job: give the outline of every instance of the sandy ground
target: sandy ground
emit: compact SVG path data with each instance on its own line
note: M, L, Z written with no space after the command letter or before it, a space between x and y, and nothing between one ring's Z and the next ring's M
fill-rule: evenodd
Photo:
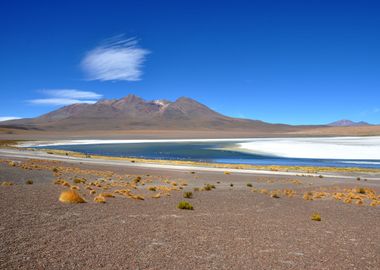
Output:
M328 136L380 136L380 125L374 126L338 127L326 127L310 126L298 127L294 132L286 132L280 129L278 130L264 131L259 129L247 130L232 130L228 131L222 130L137 130L107 130L63 131L52 131L15 129L0 127L0 140L56 140L79 139L175 139L232 138L275 137L302 137L319 136L323 137Z
M218 171L169 170L161 168L150 168L51 161L41 161L16 157L5 157L0 164L0 182L13 181L13 186L0 186L0 269L380 269L380 206L369 206L370 201L365 199L363 205L342 202L330 197L335 192L342 192L346 189L360 187L380 193L380 181L347 179L233 173L228 175ZM97 193L103 192L104 187L113 183L132 183L137 176L143 178L132 191L144 196L146 200L137 200L119 196L108 198L105 204L95 203L84 184L74 184L72 179L80 177L87 178L87 183L103 179L102 187L95 188ZM87 204L64 204L58 200L60 193L69 188L52 183L58 179L64 179L72 185L77 185ZM177 189L158 199L150 198L155 193L146 189L150 186L169 186ZM302 198L307 191L315 192L320 191L330 195L310 201ZM291 189L295 193L291 198L280 193L280 198L271 198L270 191ZM179 210L177 204L184 200L194 205L194 210ZM194 191L197 187L202 188L206 184L216 185L211 191ZM310 217L315 212L320 213L322 221L312 221ZM183 191L192 191L193 199L183 199ZM34 180L32 185L25 184L25 180ZM116 190L112 187L106 193Z

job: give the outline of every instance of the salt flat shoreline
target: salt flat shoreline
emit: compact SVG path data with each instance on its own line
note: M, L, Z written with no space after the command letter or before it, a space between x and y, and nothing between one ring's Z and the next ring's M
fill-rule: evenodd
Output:
M77 145L101 145L124 144L171 143L171 144L180 143L228 143L235 144L214 149L219 150L230 151L271 157L303 159L350 160L354 163L358 160L358 164L364 164L365 160L369 164L380 164L380 136L362 137L352 137L336 137L322 138L318 137L298 138L283 137L279 138L274 138L270 137L264 138L245 138L223 139L161 139L99 140L92 139L84 140L63 140L41 141L27 141L19 143L18 147L47 147Z
M269 175L296 176L303 175L313 177L327 177L331 178L354 179L358 178L356 174L348 175L332 173L312 173L302 172L280 171L263 170L253 169L218 168L204 166L186 165L182 165L160 164L152 162L132 162L129 160L118 160L102 159L101 157L93 158L87 158L50 154L44 151L32 151L24 149L0 149L0 157L7 158L16 158L39 159L55 161L61 161L75 163L98 165L107 165L128 167L141 168L152 168L179 171L187 171L191 170L195 171L214 172L224 172L253 175ZM374 175L365 178L369 180L380 181L380 174L372 174Z

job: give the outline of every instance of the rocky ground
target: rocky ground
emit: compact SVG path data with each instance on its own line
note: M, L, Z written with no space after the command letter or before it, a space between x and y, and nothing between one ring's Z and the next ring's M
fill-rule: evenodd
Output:
M380 261L380 181L372 181L293 176L271 176L235 174L216 172L199 172L77 164L59 162L15 159L11 161L3 159L0 164L0 269L379 269ZM86 203L76 204L59 202L60 192L73 189L85 199ZM179 201L188 201L195 210L182 210L177 208ZM104 194L106 203L95 203L94 197ZM313 213L320 213L321 221L311 220ZM183 198L185 191L193 192L193 198Z

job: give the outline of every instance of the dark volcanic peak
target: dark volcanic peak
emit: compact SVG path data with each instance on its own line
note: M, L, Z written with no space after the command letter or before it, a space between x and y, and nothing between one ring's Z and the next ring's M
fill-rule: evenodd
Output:
M336 121L329 124L327 125L330 126L342 127L347 126L369 126L370 124L366 122L362 121L358 122L351 121L351 120L344 119L342 120Z
M235 118L226 116L214 111L193 99L186 97L180 97L174 102L166 100L155 100L147 101L135 95L131 94L127 96L119 99L103 99L94 104L74 104L66 106L36 118L15 120L5 122L2 125L63 131L82 130L86 131L91 130L135 130L139 129L162 130L166 129L171 130L242 130L263 131L268 132L275 131L279 128L291 131L293 127L286 125L276 125L267 123L260 121Z

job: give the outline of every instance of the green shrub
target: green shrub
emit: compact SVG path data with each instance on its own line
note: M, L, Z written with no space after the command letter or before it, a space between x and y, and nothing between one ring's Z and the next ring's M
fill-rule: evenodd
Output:
M178 205L177 207L180 209L188 210L192 210L194 209L192 205L189 203L185 201L181 201Z
M251 183L247 183L247 187L252 187L253 185Z
M231 183L230 186L231 187L235 186Z
M33 181L31 180L27 180L25 183L28 185L32 185L33 183Z

